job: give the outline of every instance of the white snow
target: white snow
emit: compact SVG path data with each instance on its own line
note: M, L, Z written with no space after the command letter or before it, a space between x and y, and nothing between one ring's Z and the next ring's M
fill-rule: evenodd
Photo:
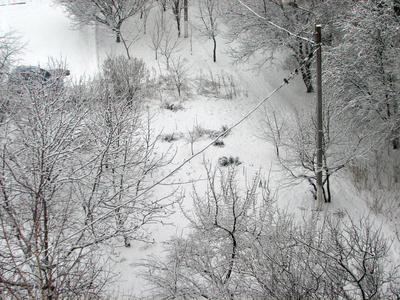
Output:
M268 94L282 83L283 79L291 71L279 70L278 66L263 66L258 70L247 64L233 64L231 58L225 53L226 43L219 37L218 62L213 64L211 43L193 38L191 48L190 39L181 39L179 55L187 59L188 63L192 66L190 75L193 79L201 72L206 73L210 70L215 74L231 74L240 85L241 95L234 99L215 98L193 95L181 97L170 95L167 100L172 102L181 103L184 109L174 112L162 109L160 99L155 99L148 104L150 110L155 114L153 126L156 132L179 134L181 138L173 144L163 143L159 146L161 151L172 145L172 149L178 153L170 170L177 166L191 155L190 143L184 138L195 125L199 125L206 129L218 130L224 125L231 126L240 119ZM76 79L84 75L91 76L97 73L102 60L109 55L126 54L122 44L116 45L114 35L104 27L87 26L78 30L72 30L70 21L59 6L55 6L51 1L30 0L23 4L9 5L14 1L0 0L0 31L14 30L19 34L26 45L21 56L21 64L32 65L45 65L50 57L65 60L71 73ZM204 179L203 161L211 162L215 165L220 156L237 156L244 163L240 166L249 179L255 172L273 170L272 178L275 187L279 186L281 176L271 145L256 136L260 131L262 113L258 111L234 129L224 141L226 146L222 148L212 147L185 165L173 178L174 182L186 182L197 179ZM147 246L137 243L128 249L121 247L113 258L118 261L117 268L121 275L120 286L115 288L120 296L132 293L138 295L146 289L143 282L135 275L136 269L133 265L149 254L157 254L161 249L161 243L173 234L182 232L185 224L183 217L177 214L170 220L175 226L156 226L152 228L155 245ZM360 198L357 191L348 180L334 177L332 187L334 200L331 204L325 205L324 209L333 212L340 210L345 211L351 216L372 215L365 201ZM305 93L301 79L298 75L295 80L271 97L263 107L268 110L281 109L290 111L294 107L308 107L313 110L314 95ZM279 202L282 207L287 207L294 212L310 211L313 206L308 184L300 184L279 191ZM144 59L147 65L156 73L160 73L160 61L155 61L153 50L149 47L151 35L147 34L133 43L130 50L132 56ZM384 227L385 236L393 236L392 225L382 216L374 216ZM195 143L194 148L195 153L211 142L209 138ZM399 245L393 242L392 255L399 261ZM191 184L186 184L186 198L190 195ZM164 192L161 187L154 194L160 194ZM148 21L151 24L151 14Z

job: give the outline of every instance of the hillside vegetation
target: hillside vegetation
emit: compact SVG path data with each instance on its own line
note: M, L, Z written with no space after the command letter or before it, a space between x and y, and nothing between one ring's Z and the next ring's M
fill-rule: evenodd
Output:
M400 291L399 121L398 103L399 91L399 4L396 0L372 1L300 0L290 6L284 6L281 1L230 1L188 0L188 23L184 0L74 1L59 0L51 4L41 1L13 4L8 1L0 2L0 126L1 140L0 213L0 293L6 299L347 299L397 299ZM323 137L323 208L316 204L316 99L314 26L316 21L322 24L324 126Z

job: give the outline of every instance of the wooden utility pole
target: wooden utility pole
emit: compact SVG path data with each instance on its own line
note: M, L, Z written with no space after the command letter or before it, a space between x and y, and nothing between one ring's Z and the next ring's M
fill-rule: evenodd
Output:
M317 72L316 76L317 80L317 103L316 107L317 121L317 169L316 175L317 183L317 210L321 210L323 201L323 184L322 179L323 157L323 123L322 82L322 52L321 31L322 25L315 25L315 41L317 45L317 51L316 55L317 61Z
M184 38L188 38L189 34L188 33L188 0L184 0Z
M322 41L321 34L322 30L322 25L317 24L317 18L315 14L311 11L299 6L296 2L296 0L282 0L282 4L291 6L302 10L312 14L315 19L315 43L317 46L316 58L317 70L316 74L317 84L317 101L316 107L317 121L316 136L317 142L316 149L317 155L316 176L317 198L317 204L316 206L317 210L321 210L324 201L323 192L323 181L322 177L323 171L323 113L322 88Z

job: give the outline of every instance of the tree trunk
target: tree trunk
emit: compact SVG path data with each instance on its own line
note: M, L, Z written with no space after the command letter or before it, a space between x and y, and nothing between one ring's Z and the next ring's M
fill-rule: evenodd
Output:
M399 142L400 144L399 140L399 137L394 137L392 141L393 150L394 149L398 149L399 147Z
M306 62L307 58L309 58L311 54L312 49L309 45L305 45L304 43L300 41L300 42L290 46L290 47L294 53L294 56L299 66L303 81L306 87L307 93L310 93L314 91L314 89L312 85L312 77L310 67L311 69L311 62Z
M119 43L121 42L121 31L120 33L121 28L121 24L122 23L118 22L115 29L116 35L116 42Z
M179 15L174 16L176 17L177 27L178 33L178 37L179 37L181 36L181 32L180 19Z
M328 174L328 170L326 170L326 172L325 187L323 190L324 194L325 203L331 203L331 197L330 180L330 175ZM326 192L325 190L326 188Z
M184 38L188 38L188 0L184 0Z
M213 36L213 41L214 45L213 52L213 61L216 62L216 58L217 60L216 56L217 42L215 36Z
M119 43L121 42L120 35L120 31L116 31L116 42Z
M400 0L394 0L393 8L397 16L400 16Z
M174 0L173 3L173 11L177 25L178 35L179 38L181 36L181 32L180 15L180 0Z
M127 248L131 247L131 245L129 237L125 234L124 237L124 246Z
M314 90L312 84L312 78L311 74L310 65L308 64L300 67L300 73L301 71L303 81L306 87L307 93L312 93Z

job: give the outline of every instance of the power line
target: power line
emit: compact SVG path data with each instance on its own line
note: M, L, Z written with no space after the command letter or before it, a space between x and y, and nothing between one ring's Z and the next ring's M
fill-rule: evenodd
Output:
M298 73L297 67L290 75L284 78L282 84L276 88L262 100L251 110L247 114L234 124L230 127L221 133L211 142L199 151L194 154L185 160L173 170L168 174L158 181L154 183L149 187L133 198L129 200L122 203L100 217L96 219L89 224L85 226L68 236L60 242L62 243L68 240L82 232L86 229L97 223L102 220L108 217L117 210L125 206L134 201L165 181L167 179L177 172L185 165L193 159L204 152L209 148L217 141L227 133L239 125L247 119L251 115L273 95L278 92L281 88L289 83ZM318 50L318 48L312 52L305 58L299 68L310 62L314 55Z
M185 160L178 166L168 174L156 182L139 194L133 198L120 204L101 216L96 219L89 224L82 227L66 237L58 243L58 246L73 238L75 236L81 233L95 224L105 219L111 215L117 210L127 205L133 201L144 195L157 186L161 184L170 177L177 172L185 165L193 159L204 152L213 145L213 144L227 133L239 125L252 115L258 108L264 104L267 100L281 89L286 85L290 83L298 73L298 67L287 76L288 77L283 78L282 83L263 99L251 110L243 117L234 124L227 129L221 133L211 142L199 151L191 156ZM318 51L318 47L307 56L299 66L300 69L306 64L310 62L313 58L315 53ZM34 257L29 257L15 267L18 267L24 264ZM54 247L51 244L45 251L49 251Z
M82 232L86 229L110 216L112 214L117 210L125 206L139 198L160 184L180 170L181 168L193 159L204 152L213 145L213 144L227 133L236 127L244 121L251 115L265 102L273 95L277 92L284 86L290 82L298 72L297 69L288 76L289 77L284 78L283 83L273 91L261 101L249 112L243 117L233 125L221 133L211 142L199 151L191 156L185 160L178 166L168 174L158 181L154 183L149 187L133 198L115 207L111 210L100 217L91 222L90 224L86 225L80 229L68 236L60 242L62 243L68 240Z
M204 152L213 145L213 144L227 133L239 125L252 115L260 106L264 104L267 100L281 89L291 81L298 73L298 69L296 69L284 78L282 83L263 99L252 109L243 117L227 129L221 133L211 142L199 151L192 155L184 161L178 166L168 174L156 182L136 196L122 203L96 219L67 236L57 244L59 246L76 236L97 223L107 218L120 209L134 201L140 197L144 195L157 186L161 184L166 180L176 173L185 165L193 159ZM18 267L24 264L34 257L29 257L15 267ZM302 64L302 65L308 62L312 58L311 54ZM49 251L54 247L51 244L45 251Z
M278 25L267 19L256 12L251 8L240 0L237 0L240 4L246 8L256 16L261 19L265 21L272 26L276 27L278 29L283 31L287 33L291 36L301 39L310 43L314 45L316 44L315 41L309 39L298 35L281 26Z

